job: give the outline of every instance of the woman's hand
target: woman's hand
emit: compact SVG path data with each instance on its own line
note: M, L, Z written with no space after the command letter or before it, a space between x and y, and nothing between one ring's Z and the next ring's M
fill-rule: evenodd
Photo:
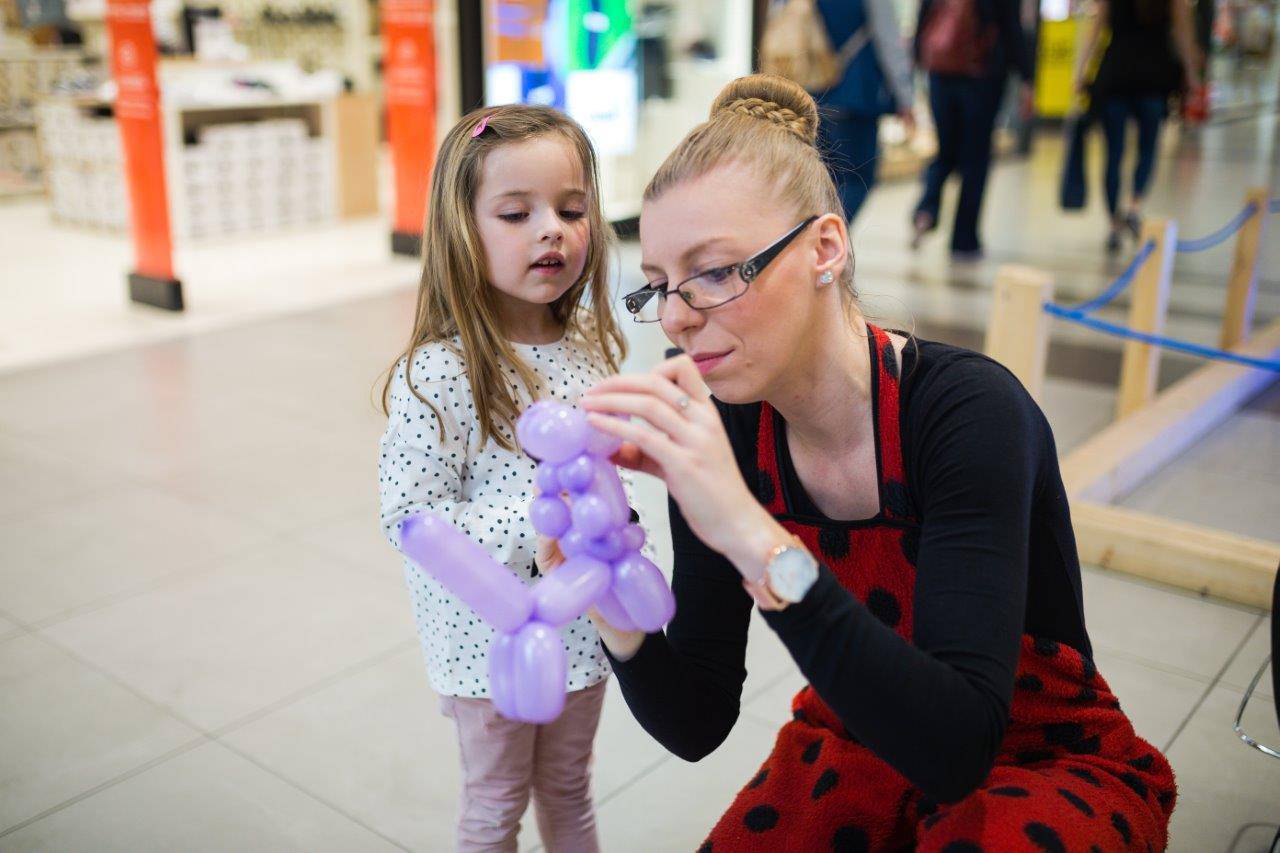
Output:
M722 423L691 358L684 354L663 362L648 373L614 376L596 385L580 401L594 427L624 440L623 446L614 457L614 463L662 478L693 532L711 549L726 555L749 580L758 580L768 550L785 532L756 500L743 480ZM607 415L622 415L642 419L645 424Z

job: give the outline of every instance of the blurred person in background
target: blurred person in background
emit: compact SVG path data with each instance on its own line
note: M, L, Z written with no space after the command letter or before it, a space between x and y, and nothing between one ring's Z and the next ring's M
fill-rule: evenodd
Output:
M1032 111L1033 62L1024 37L1019 0L921 0L915 44L916 65L928 72L930 106L937 134L938 153L925 172L923 194L914 211L912 248L917 248L925 235L937 227L943 185L952 172L960 172L961 189L952 230L950 249L954 259L977 260L983 255L978 229L981 207L991 159L992 133L1008 75L1016 72L1021 79L1020 108L1025 118Z
M833 45L840 46L841 58L849 57L839 80L828 89L815 94L821 115L818 144L837 187L846 219L852 223L875 183L879 156L879 128L882 115L897 113L911 136L915 129L911 65L892 0L817 0L816 7Z
M1087 34L1075 74L1075 90L1090 93L1095 113L1100 117L1106 138L1107 157L1104 184L1110 221L1105 245L1110 254L1119 251L1125 232L1136 239L1140 233L1143 201L1155 167L1159 131L1168 111L1168 101L1172 94L1194 90L1200 85L1201 54L1195 43L1189 0L1098 0L1098 9ZM1126 206L1120 203L1120 173L1125 154L1127 129L1131 119L1138 126L1137 157L1132 177L1130 197ZM1110 30L1110 37L1092 84L1085 83L1085 71L1104 27Z

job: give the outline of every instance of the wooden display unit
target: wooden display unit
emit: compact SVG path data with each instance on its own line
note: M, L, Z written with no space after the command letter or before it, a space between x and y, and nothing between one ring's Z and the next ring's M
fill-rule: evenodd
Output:
M1270 608L1274 577L1280 565L1280 542L1257 539L1111 505L1201 439L1279 377L1273 372L1225 361L1212 361L1158 394L1155 387L1160 347L1126 340L1115 421L1067 456L1060 465L1069 496L1080 561L1094 564L1260 608ZM1052 283L1045 273L1007 265L998 271L986 353L1004 364L1036 395L1042 386L1048 330L1043 305L1052 298ZM1251 189L1245 200L1255 211L1240 230L1227 292L1221 336L1224 350L1259 359L1280 359L1280 319L1252 334L1251 317L1268 209L1267 189ZM1177 228L1173 222L1149 221L1142 242L1152 238L1158 244L1136 276L1128 326L1157 334L1163 327L1172 277Z

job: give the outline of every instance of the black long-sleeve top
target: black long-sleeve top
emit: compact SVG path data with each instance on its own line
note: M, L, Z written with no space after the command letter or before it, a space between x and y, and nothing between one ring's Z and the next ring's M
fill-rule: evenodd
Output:
M1066 498L1049 423L1016 379L1002 367L979 354L920 340L903 352L900 428L909 496L921 524L913 605L914 641L907 643L842 587L826 566L803 601L764 615L818 695L834 710L851 734L938 802L956 801L974 789L987 776L1004 735L1023 633L1055 640L1092 656L1084 621L1079 568ZM677 613L665 632L648 635L633 658L613 665L625 699L641 725L672 753L697 762L724 742L739 714L751 602L732 563L700 542L674 503L670 504ZM746 483L758 483L756 447L760 405L717 405ZM821 513L803 491L780 436L777 449L789 515L821 521Z

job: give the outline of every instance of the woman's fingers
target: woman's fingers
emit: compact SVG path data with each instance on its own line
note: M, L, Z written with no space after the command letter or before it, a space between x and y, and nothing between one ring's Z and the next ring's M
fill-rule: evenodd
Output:
M609 459L613 464L645 474L653 474L657 467L654 461L644 454L640 449L630 442L622 442L622 446Z
M651 372L613 376L593 386L582 398L583 404L603 394L634 393L650 394L675 408L684 392L672 380Z
M599 414L589 413L588 420L593 427L631 443L644 455L648 457L665 470L677 461L681 449L663 432L617 418Z
M589 413L604 413L637 417L642 418L653 427L665 433L676 443L681 443L681 437L687 433L691 425L677 408L651 394L639 393L609 393L605 394L595 394L583 400L582 405Z
M668 360L646 373L613 376L597 384L582 397L581 404L585 409L606 410L597 402L600 397L622 394L647 395L661 401L682 418L701 423L719 419L695 365L686 355ZM625 413L645 415L638 412L628 411Z
M671 381L694 401L702 403L707 407L714 408L710 401L710 394L693 359L685 353L666 360L654 368L653 372Z
M624 468L660 477L661 473L660 467L656 462L646 455L635 445L625 441L616 453L609 459L612 463Z

